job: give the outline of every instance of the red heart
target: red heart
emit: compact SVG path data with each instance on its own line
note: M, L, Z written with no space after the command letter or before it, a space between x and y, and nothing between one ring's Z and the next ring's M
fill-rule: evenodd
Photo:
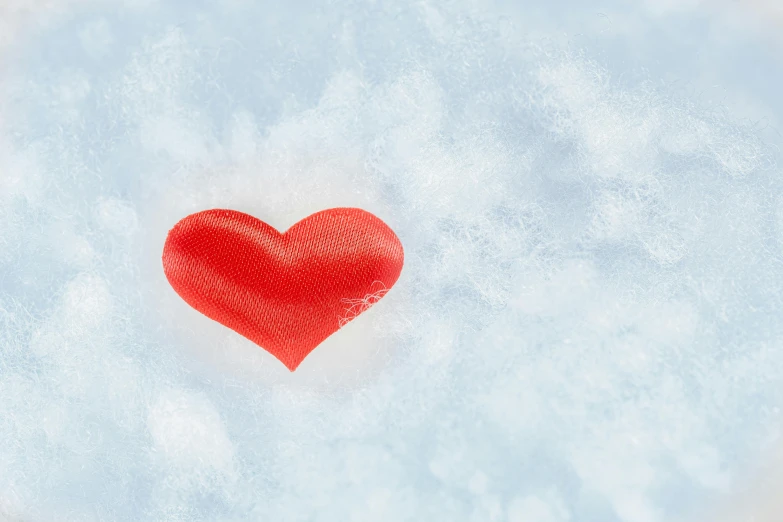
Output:
M178 222L168 234L162 257L165 274L173 289L191 306L208 317L237 332L265 349L294 371L309 353L328 337L380 299L397 281L403 265L403 248L395 233L376 216L357 208L335 208L316 213L295 224L283 234L253 216L230 210L209 210L190 215Z

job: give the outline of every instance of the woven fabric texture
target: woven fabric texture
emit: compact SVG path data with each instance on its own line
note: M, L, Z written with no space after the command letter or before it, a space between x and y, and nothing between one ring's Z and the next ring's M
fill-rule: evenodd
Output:
M403 265L403 248L397 236L384 222L372 214L357 208L334 208L311 215L282 233L253 216L232 210L214 209L190 215L178 222L168 234L162 257L164 272L173 289L192 307L208 317L239 333L268 351L293 372L309 353L328 337L380 299L397 281Z

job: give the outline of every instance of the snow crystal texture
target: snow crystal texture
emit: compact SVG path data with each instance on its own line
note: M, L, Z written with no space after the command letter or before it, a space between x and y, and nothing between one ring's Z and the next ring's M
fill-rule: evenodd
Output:
M424 0L336 0L331 2L223 0L83 1L18 8L2 47L0 169L0 516L10 521L239 521L660 522L695 519L735 491L777 435L783 360L783 185L778 160L781 71L774 39L735 12L699 2ZM282 230L315 211L353 205L375 213L395 230L406 248L406 264L398 284L376 305L320 346L293 375L260 348L186 307L164 280L160 257L167 230L188 213L215 207L248 212Z

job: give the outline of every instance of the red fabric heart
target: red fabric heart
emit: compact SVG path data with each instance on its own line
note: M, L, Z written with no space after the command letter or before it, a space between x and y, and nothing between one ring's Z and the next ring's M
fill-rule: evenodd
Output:
M168 234L162 258L165 275L173 288L190 306L212 319L237 332L270 352L292 371L324 340L381 298L397 281L403 265L403 248L397 236L383 221L368 212L354 208L335 208L316 213L295 224L283 234L253 216L236 211L217 209L192 214L178 222Z

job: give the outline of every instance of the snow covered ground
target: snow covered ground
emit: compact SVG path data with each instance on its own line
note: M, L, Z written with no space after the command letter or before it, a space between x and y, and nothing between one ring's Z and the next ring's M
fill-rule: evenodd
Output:
M772 2L497 0L335 0L331 2L226 0L5 0L0 8L0 438L0 516L12 521L343 521L600 522L739 521L750 512L774 516L778 441L783 370L783 182L779 165L783 37L783 10ZM396 231L407 251L400 281L384 299L317 349L294 374L256 346L189 309L168 286L159 260L166 232L178 219L201 209L223 207L249 212L282 230L319 209L354 205L376 213Z

